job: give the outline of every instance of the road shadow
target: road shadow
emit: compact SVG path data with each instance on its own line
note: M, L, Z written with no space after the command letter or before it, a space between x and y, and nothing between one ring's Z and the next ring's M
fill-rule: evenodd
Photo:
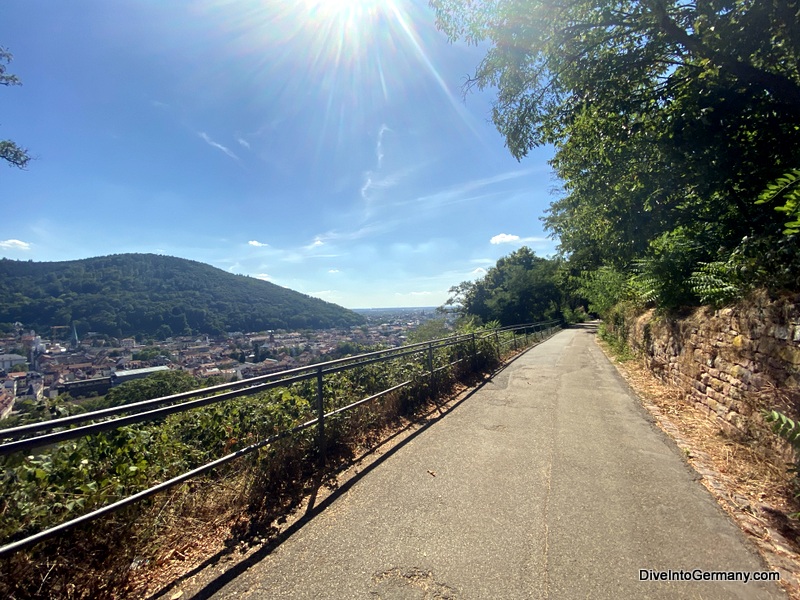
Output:
M597 335L599 327L601 321L597 320L573 324L568 327L574 329L580 329L588 332L592 335Z
M309 494L305 511L300 507L297 513L304 512L293 523L257 550L208 582L200 584L200 589L182 597L203 600L211 597L250 568L263 560L347 492L364 477L429 428L452 412L491 382L494 377L538 344L515 355L485 377L468 383L475 387L449 403L434 403L432 408L352 460L340 472L352 474L338 482L338 486L321 501L316 502L320 485ZM171 593L183 583L198 575L203 571L218 564L238 551L233 545L221 550L187 573L148 597L152 599L169 598ZM247 543L248 539L237 540Z

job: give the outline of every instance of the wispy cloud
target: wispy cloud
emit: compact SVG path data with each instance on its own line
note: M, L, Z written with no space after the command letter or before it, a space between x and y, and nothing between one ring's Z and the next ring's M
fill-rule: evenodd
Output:
M271 281L272 277L268 274L264 273L259 273L254 276L255 278L266 281Z
M492 237L489 241L492 244L496 245L510 243L539 243L548 241L547 238L531 236L532 237L522 237L512 234L501 233Z
M376 154L378 169L382 167L384 155L383 144L383 138L385 133L392 131L386 124L382 124L380 129L378 133L376 145Z
M261 242L254 240L250 240L252 241L248 241L248 244L255 247L269 247L269 244Z
M532 169L524 169L500 174L490 177L467 181L430 195L417 198L414 202L422 202L440 205L456 203L475 198L471 193L510 180L525 176L531 173ZM485 196L485 194L476 197L480 198Z
M228 148L225 146L213 140L204 132L198 132L198 136L202 139L209 145L220 150L230 157L236 160L239 160L239 157Z
M0 241L0 248L5 249L21 250L26 251L31 249L31 245L30 243L15 239L10 239L8 240Z
M360 190L360 194L363 199L368 200L369 192L373 188L372 176L372 172L368 172L365 175L365 181Z
M481 277L487 274L487 270L485 268L479 267L470 272L470 274L474 277Z
M330 269L329 268L328 273L335 274L341 272L337 269Z
M378 223L371 223L352 231L330 231L326 233L318 235L316 239L324 242L335 241L352 241L368 237L385 232L396 225L392 222L388 220Z
M383 191L397 186L413 169L406 169L378 178L374 172L369 171L364 174L365 181L360 191L362 199L371 200L371 191Z
M240 145L249 150L251 147L249 142L248 141L241 137L237 137L237 141Z

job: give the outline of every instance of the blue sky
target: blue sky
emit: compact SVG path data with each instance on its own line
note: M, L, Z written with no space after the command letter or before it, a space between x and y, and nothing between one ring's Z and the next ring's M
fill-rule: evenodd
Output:
M0 137L25 146L35 158L25 172L0 164L0 257L39 261L69 260L125 252L159 253L201 261L234 273L250 275L348 307L435 306L446 301L448 287L478 276L498 259L525 244L541 256L554 254L556 242L547 238L539 218L552 200L551 148L538 149L520 163L511 157L490 120L492 91L462 95L461 85L483 56L480 48L450 44L436 29L427 3L404 0L195 0L191 1L101 0L4 0L0 8L0 44L15 56L7 70L22 79L22 87L0 87Z

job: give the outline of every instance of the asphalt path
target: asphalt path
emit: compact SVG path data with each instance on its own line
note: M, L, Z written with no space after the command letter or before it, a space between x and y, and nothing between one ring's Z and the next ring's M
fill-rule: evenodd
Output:
M213 598L370 599L612 599L629 598L753 599L786 597L776 583L728 581L675 581L683 577L729 577L732 572L753 575L767 570L749 543L702 486L674 444L653 423L632 392L594 342L593 327L568 329L523 354L442 418L404 444L257 563L214 592ZM673 580L653 580L652 571Z

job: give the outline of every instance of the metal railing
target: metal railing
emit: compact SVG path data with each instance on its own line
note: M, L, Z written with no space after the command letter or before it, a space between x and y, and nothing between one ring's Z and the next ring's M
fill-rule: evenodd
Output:
M468 359L473 361L473 371L478 359L478 344L489 338L499 359L505 349L520 350L549 337L560 328L560 321L549 321L452 336L390 349L367 353L239 381L76 415L0 430L0 456L26 451L131 425L161 419L169 415L245 396L250 396L278 387L284 387L314 379L316 384L315 417L296 426L280 432L106 506L1 547L0 556L22 549L132 504L311 427L317 426L317 450L323 461L325 453L325 421L412 384L413 378L333 410L325 411L324 379L327 375L421 354L427 370L418 375L429 378L429 390L435 389L436 374ZM466 347L466 351L460 358L437 367L434 360L435 351L454 346Z

